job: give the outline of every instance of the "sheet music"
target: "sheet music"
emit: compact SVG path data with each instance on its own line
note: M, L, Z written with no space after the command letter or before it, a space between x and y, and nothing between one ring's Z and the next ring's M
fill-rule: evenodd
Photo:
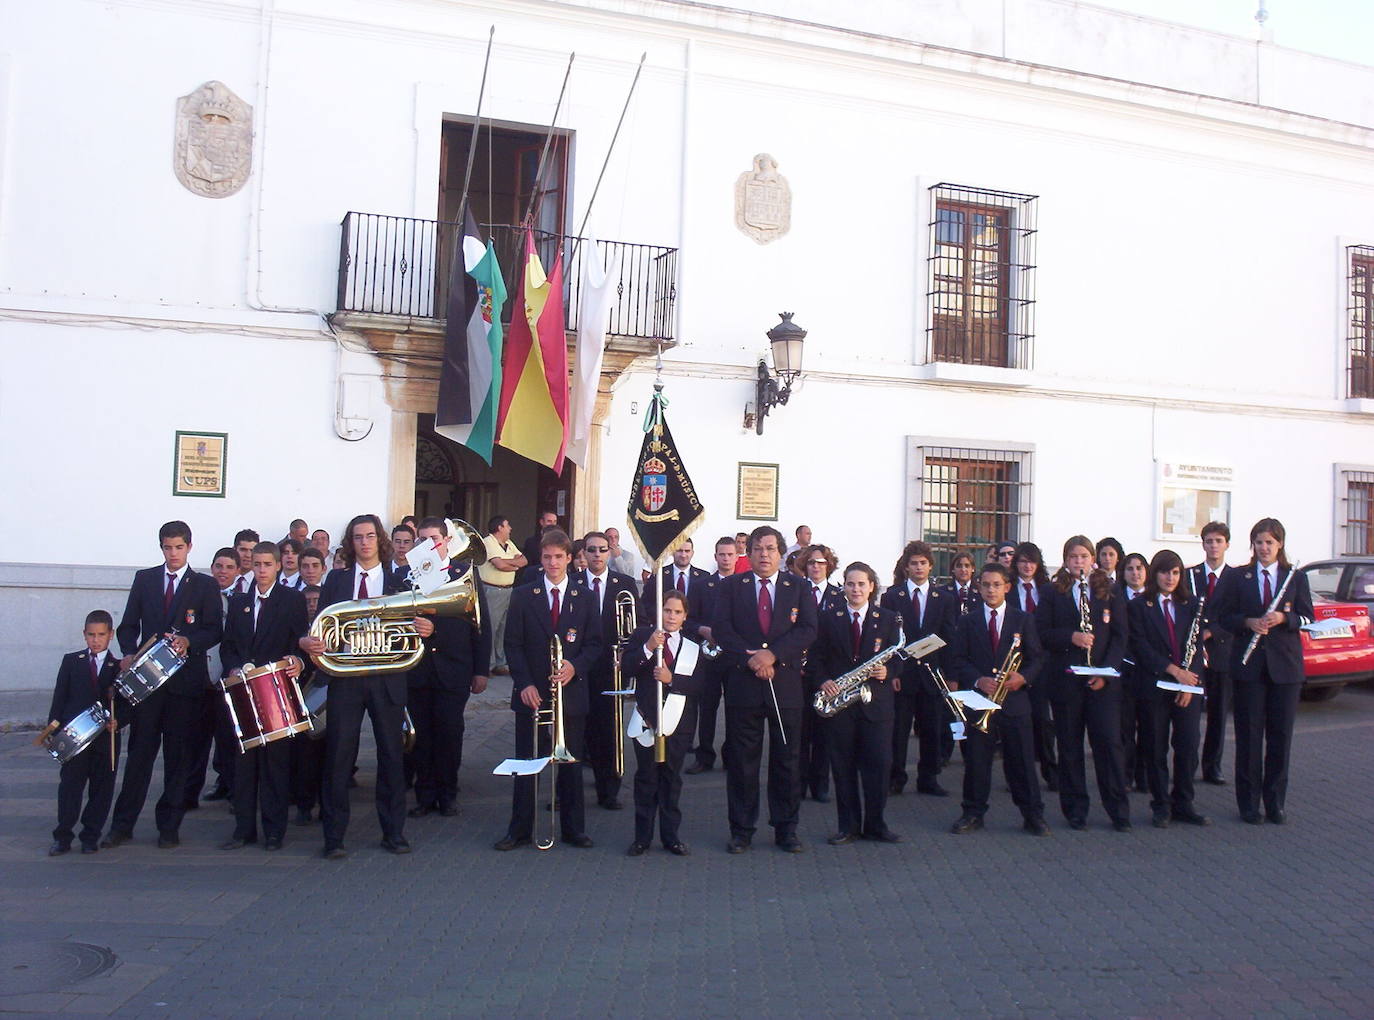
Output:
M521 759L509 758L504 760L493 769L493 775L526 776L538 774L549 764L551 758L546 756L532 759Z
M959 690L951 691L949 697L960 702L967 709L979 711L994 710L1000 710L1001 706L986 697L976 690Z
M1176 692L1184 692L1192 694L1202 695L1205 693L1203 687L1183 684L1171 681L1159 680L1156 685L1161 690Z
M1121 676L1117 669L1110 667L1095 667L1076 665L1069 667L1069 671L1075 675L1083 677L1096 677L1117 678Z

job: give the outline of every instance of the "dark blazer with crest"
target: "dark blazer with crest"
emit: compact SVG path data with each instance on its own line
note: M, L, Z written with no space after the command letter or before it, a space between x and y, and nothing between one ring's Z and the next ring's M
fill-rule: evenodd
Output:
M297 590L276 583L261 608L256 629L253 624L253 601L257 596L256 584L248 593L230 596L221 652L221 662L225 675L247 663L259 666L282 659L289 655L301 656L298 642L308 631L307 612L304 596Z
M615 599L620 592L627 592L637 600L637 591L634 581L628 575L608 569L598 622L600 643L598 656L589 668L589 674L600 678L612 676L614 664L613 654L616 638L616 620ZM569 571L570 575L583 590L591 603L595 617L595 600L590 573L585 571ZM640 611L636 602L635 618L637 624L643 622L640 618Z
M697 628L703 624L709 624L709 618L702 616L709 600L707 582L712 578L713 574L691 565L687 571L688 577L687 596L688 614L684 629L694 641L698 638ZM652 575L644 585L639 604L639 619L640 623L657 625L656 610L657 605L656 580ZM663 577L665 593L672 589L677 566L670 564L660 571Z
M852 623L847 602L827 603L818 620L818 637L809 654L809 659L815 666L818 681L837 679L898 641L901 628L898 613L871 604L862 624L858 656L853 653ZM869 680L872 699L870 703L855 702L847 711L857 713L862 718L876 722L891 720L895 714L891 671L896 665L889 659L889 675L884 680Z
M1224 674L1229 673L1233 641L1232 633L1217 623L1211 607L1225 577L1237 569L1225 564L1218 573L1216 589L1212 600L1203 605L1204 627L1210 630L1212 637L1205 643L1208 655L1207 667L1215 672ZM1188 568L1192 585L1191 593L1198 597L1205 595L1207 586L1207 568L1204 562Z
M1205 609L1205 617L1216 621L1233 636L1230 672L1238 683L1258 681L1266 669L1274 684L1303 684L1304 675L1300 628L1314 619L1314 608L1307 576L1299 570L1289 584L1277 609L1285 614L1285 622L1261 638L1247 665L1240 662L1254 634L1245 624L1246 618L1262 617L1269 607L1262 600L1255 566L1251 564L1244 567L1231 569L1218 579L1213 605ZM1275 595L1294 568L1277 569Z
M592 668L602 654L601 624L591 594L581 587L578 572L569 572L566 595L561 604L557 629L553 627L548 606L548 594L544 574L531 583L518 586L513 590L507 618L504 649L512 680L511 708L527 715L529 710L520 699L521 689L534 685L546 701L550 694L551 638L557 633L565 660L575 668L574 678L564 686L564 709L568 716L585 716L589 711L588 678Z
M173 629L188 639L187 662L162 688L183 696L198 697L209 685L207 652L220 642L222 625L220 592L213 579L188 568L175 590L170 611L164 610L164 597L167 571L164 564L136 572L116 635L123 655L133 655L149 637L163 634Z
M346 567L332 570L323 581L317 607L321 613L333 605L354 600L355 578L355 568ZM348 677L338 677L325 673L325 677L332 683L341 680L347 682L357 676L375 676L382 680L387 694L393 705L406 705L407 673L389 673L359 674ZM389 564L383 563L382 567L383 575L383 595L391 595L403 590L402 580ZM370 597L375 597L377 593L368 592Z
M1074 685L1083 686L1083 680L1068 673L1070 665L1086 665L1086 652L1072 643L1072 635L1079 630L1080 618L1079 606L1074 596L1076 589L1072 584L1065 593L1054 587L1048 597L1037 606L1036 623L1042 642L1050 654L1047 678L1052 697L1069 692ZM1092 665L1110 667L1122 672L1129 641L1129 628L1125 598L1114 592L1106 600L1092 595L1089 601L1089 613L1095 639L1092 654ZM1108 683L1119 682L1109 678Z
M472 584L477 598L480 627L476 627L465 617L435 615L430 617L434 624L434 634L422 640L427 650L422 659L407 675L409 686L418 688L431 687L446 691L470 690L473 676L489 676L493 628L486 601L485 587L475 569L470 571ZM468 568L449 563L448 575L449 581L458 580L469 572Z
M57 720L63 727L98 701L108 710L110 706L110 690L119 672L119 654L111 647L102 666L96 683L92 684L89 661L90 652L86 649L65 654L59 669L47 721ZM116 717L122 722L127 708L122 698L115 698Z
M953 628L959 618L959 599L948 590L940 588L932 582L927 589L926 603L920 624L915 619L915 609L904 580L886 590L880 598L880 606L898 613L901 617L905 643L909 643L932 634L938 635L948 642ZM922 689L935 692L934 683L922 662L927 662L933 667L939 666L947 649L941 649L928 655L922 660L907 660L903 666L904 691Z
M1145 594L1129 602L1128 607L1131 657L1136 675L1148 683L1140 689L1153 688L1158 679L1169 679L1166 674L1167 666L1175 662L1174 652L1169 646L1168 633L1159 597ZM1197 600L1189 598L1184 604L1174 603L1175 634L1180 659L1184 651L1188 635L1197 611ZM1193 657L1193 668L1200 676L1202 650L1200 640Z
M815 602L797 575L780 570L771 580L774 594L770 633L763 635L758 622L757 574L751 571L724 579L717 585L718 593L710 624L715 642L722 650L722 658L727 664L725 695L727 708L757 708L772 705L767 683L758 679L747 665L750 649L772 651L776 658L773 686L780 708L800 709L806 701L801 675L804 653L816 638L817 614Z
M1008 601L1003 603L997 649L992 648L981 599L977 608L960 617L951 634L949 647L945 649L949 680L958 684L960 689L971 690L979 678L992 676L1005 662L1015 635L1020 632L1022 663L1018 670L1028 685L1016 691L1008 691L1002 710L1010 716L1030 715L1031 711L1029 691L1040 679L1046 659L1036 626L1036 619Z
M657 687L653 677L653 672L656 656L646 656L644 647L654 628L645 625L636 629L627 642L623 664L623 676L634 683L636 705L642 718L653 728L657 722ZM677 671L681 656L675 664L672 684L663 693L678 693L691 698L701 692L702 678L707 660L699 654L692 672L685 674ZM685 641L693 641L683 626L682 633Z

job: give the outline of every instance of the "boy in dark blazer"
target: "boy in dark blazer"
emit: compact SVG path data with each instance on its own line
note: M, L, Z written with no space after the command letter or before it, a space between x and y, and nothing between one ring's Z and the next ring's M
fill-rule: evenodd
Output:
M632 599L636 597L635 581L627 575L609 569L610 545L606 534L598 531L585 535L583 550L588 568L576 579L591 599L595 608L600 645L600 653L589 669L588 708L586 727L587 754L593 773L598 806L610 810L620 810L622 805L618 798L622 778L616 775L614 709L612 698L601 693L614 687L614 648L617 631L616 599L626 592ZM652 590L652 585L647 585L646 598ZM629 615L632 619L638 616L637 610Z
M185 812L187 777L192 765L192 750L199 728L203 695L210 685L206 653L221 640L221 602L214 579L188 568L192 531L183 521L173 521L162 525L158 536L165 564L137 572L116 634L123 656L119 668L129 668L144 642L177 631L171 642L188 659L184 665L156 691L133 707L131 715L132 729L122 786L115 804L110 830L101 846L116 847L130 840L146 796L160 745L163 757L164 789L155 809L159 848L167 849L179 846L179 828Z
M113 795L119 746L118 734L106 730L76 756L61 766L58 793L58 822L48 854L52 856L68 853L74 837L74 827L79 815L82 825L80 836L82 853L96 853L101 833L109 812ZM97 702L122 718L125 713L123 700L111 698L113 682L119 671L118 660L107 650L113 633L112 617L105 610L95 610L86 617L83 633L87 649L65 655L59 669L49 713L50 728L65 726ZM81 810L83 789L87 794L85 811Z
M296 590L278 583L280 560L277 546L269 541L256 544L251 559L254 584L246 594L230 596L221 654L224 677L248 663L259 666L285 659L289 664L286 671L291 678L300 677L304 663L295 652L308 627L304 597ZM258 805L260 801L265 850L274 851L282 847L289 809L291 748L289 739L278 739L244 751L236 763L232 795L236 825L232 836L220 849L234 850L256 841Z
M1213 622L1207 606L1214 603L1218 584L1232 569L1224 562L1230 539L1229 525L1214 520L1203 527L1201 538L1205 561L1190 567L1191 595L1203 599L1205 664L1200 666L1205 695L1203 710L1207 727L1200 754L1202 781L1212 785L1225 785L1222 769L1226 724L1233 701L1233 686L1230 670L1233 640L1230 632Z
M563 724L568 751L579 763L585 759L585 726L589 704L588 674L601 652L601 626L592 597L568 571L572 556L572 544L566 533L553 527L541 535L538 560L544 572L534 581L517 587L512 593L505 637L505 652L512 679L511 707L515 715L515 757L529 760L550 749L548 727L539 727L539 751L535 751L534 714L551 699L551 683L561 683L564 713ZM577 765L559 767L556 790L562 842L584 849L594 845L586 834L582 773ZM494 847L504 852L531 843L536 806L534 776L514 778L511 816L506 834ZM553 675L551 641L557 635L564 661L559 673Z
M804 653L817 636L816 604L797 575L780 572L783 538L775 528L763 526L751 532L748 545L751 570L722 581L711 624L712 635L727 664L725 687L727 798L731 835L727 851L738 854L750 849L759 811L759 772L765 731L769 732L768 794L769 818L778 847L787 852L800 853L804 848L797 834L801 789L799 746L801 714L807 707L801 671Z

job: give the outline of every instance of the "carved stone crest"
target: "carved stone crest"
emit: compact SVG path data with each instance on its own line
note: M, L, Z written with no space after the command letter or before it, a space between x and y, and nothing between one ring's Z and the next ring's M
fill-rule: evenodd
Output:
M735 221L739 230L761 244L766 244L786 234L790 228L791 193L787 180L777 172L778 161L769 154L761 153L753 158L753 170L740 175L735 185Z
M251 170L252 144L252 108L220 81L209 81L177 101L173 170L179 182L195 195L211 198L227 197L241 189Z

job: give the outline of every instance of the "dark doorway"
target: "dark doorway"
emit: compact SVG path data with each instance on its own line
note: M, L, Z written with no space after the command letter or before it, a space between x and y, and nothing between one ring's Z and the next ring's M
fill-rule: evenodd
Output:
M563 234L565 226L569 135L556 132L552 139L538 183L535 179L545 139L545 130L521 130L482 124L479 134L468 195L478 224L521 224L535 192L539 192L533 223L535 230L550 234ZM453 222L457 220L474 124L445 120L442 131L439 208L441 221Z

